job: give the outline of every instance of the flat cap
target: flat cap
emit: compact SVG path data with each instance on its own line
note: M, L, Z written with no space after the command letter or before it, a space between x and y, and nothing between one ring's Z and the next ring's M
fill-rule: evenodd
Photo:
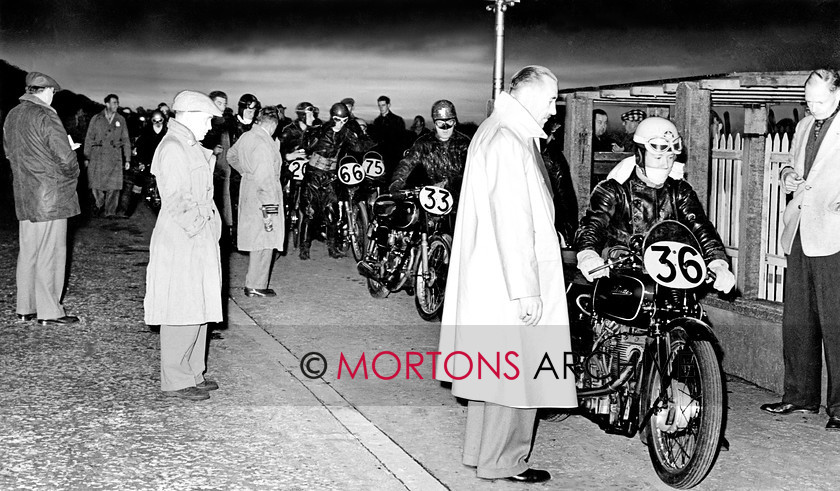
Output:
M205 94L201 92L189 90L185 90L178 93L175 97L172 105L172 109L177 112L181 111L186 112L203 112L215 116L222 116L222 113L209 97Z
M351 106L355 106L355 101L353 98L349 97L342 99L340 102L346 105Z
M59 84L51 77L45 74L38 72L33 71L28 73L26 77L25 82L26 87L54 87L56 92L61 90Z
M647 116L643 110L639 109L634 109L621 114L621 121L640 121L644 120Z

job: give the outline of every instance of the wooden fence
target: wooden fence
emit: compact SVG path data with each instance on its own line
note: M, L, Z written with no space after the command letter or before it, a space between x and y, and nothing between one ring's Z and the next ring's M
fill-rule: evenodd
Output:
M790 140L786 134L771 134L766 137L763 199L767 204L768 211L762 219L762 236L760 240L760 247L762 262L759 272L759 299L781 302L783 298L784 275L786 260L779 244L779 239L786 198L779 181L779 168L790 161ZM740 134L716 136L713 140L710 178L709 217L716 226L731 259L733 271L737 276L739 239L741 180L741 169L743 153L743 141Z

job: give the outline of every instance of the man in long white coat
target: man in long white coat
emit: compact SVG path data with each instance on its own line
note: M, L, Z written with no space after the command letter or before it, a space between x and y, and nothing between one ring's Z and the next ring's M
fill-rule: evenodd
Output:
M537 407L575 407L577 403L573 372L565 370L565 354L571 351L560 245L554 229L554 210L548 176L539 152L539 138L547 138L542 128L549 116L556 113L557 79L547 68L529 65L518 72L511 81L510 94L502 92L496 100L494 113L480 126L469 148L459 205L443 315L440 345L441 361L436 370L436 379L452 382L453 395L469 400L463 458L464 465L476 467L478 477L488 479L504 478L521 482L543 482L551 478L549 472L530 468L528 463Z

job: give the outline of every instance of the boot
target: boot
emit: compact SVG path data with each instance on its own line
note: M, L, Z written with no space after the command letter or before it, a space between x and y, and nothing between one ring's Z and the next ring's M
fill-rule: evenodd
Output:
M298 239L300 245L299 248L299 258L302 260L306 260L310 259L310 251L312 240L309 234L309 227L310 221L308 218L304 218L301 227L300 237Z
M329 256L333 258L342 258L346 257L346 254L338 249L336 245L336 232L332 227L328 225L327 230L327 235L326 242L328 250Z

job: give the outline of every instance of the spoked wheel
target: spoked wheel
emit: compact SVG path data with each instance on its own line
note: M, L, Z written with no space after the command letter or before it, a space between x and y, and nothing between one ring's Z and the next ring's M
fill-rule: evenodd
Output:
M435 235L430 238L428 244L428 271L422 271L423 266L419 263L415 277L415 305L420 317L427 321L433 321L439 319L442 311L451 249L449 238Z
M351 222L355 235L350 235L351 243L351 248L353 256L356 261L362 260L366 249L368 224L367 211L363 203L358 203L353 206L352 215L353 218Z
M691 488L701 482L713 466L719 444L723 412L723 387L720 366L711 342L690 339L682 329L671 331L671 344L668 362L659 368L651 365L642 404L644 409L655 406L645 431L651 461L660 479L670 486L681 489ZM664 376L667 384L663 391L660 378Z

